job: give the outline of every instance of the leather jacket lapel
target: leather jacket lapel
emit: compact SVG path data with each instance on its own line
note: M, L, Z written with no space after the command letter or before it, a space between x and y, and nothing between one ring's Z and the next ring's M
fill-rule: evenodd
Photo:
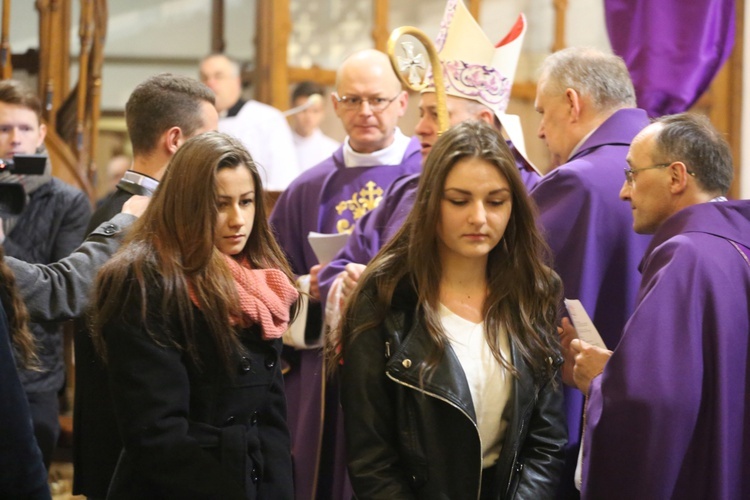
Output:
M452 348L447 344L444 354L428 377L426 375L420 386L420 368L425 361L432 348L429 342L428 334L421 323L417 322L402 339L398 334L404 330L394 325L388 325L388 330L394 333L394 345L390 346L391 357L386 364L386 372L392 377L419 390L422 386L424 392L446 400L461 410L471 418L472 422L476 425L476 416L470 390L462 367ZM403 326L403 316L399 315L402 319L399 323Z

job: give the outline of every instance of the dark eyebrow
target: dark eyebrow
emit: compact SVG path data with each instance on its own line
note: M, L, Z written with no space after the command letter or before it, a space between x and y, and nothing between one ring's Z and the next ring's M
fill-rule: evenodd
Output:
M461 194L468 195L469 195L473 194L469 191L458 188L448 188L443 192L447 193L449 191L456 191ZM498 193L505 192L510 193L510 189L504 187L499 189L491 191L488 195L500 194Z
M245 193L240 194L240 198L247 196L252 195L255 193L254 190L252 190ZM221 198L227 198L231 199L232 197L228 195L223 195L219 194L218 197Z

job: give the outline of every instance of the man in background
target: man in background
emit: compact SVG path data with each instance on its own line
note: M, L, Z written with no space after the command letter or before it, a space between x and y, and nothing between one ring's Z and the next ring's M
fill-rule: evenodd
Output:
M310 81L303 81L296 86L291 95L293 110L300 109L290 115L290 120L294 142L301 171L311 168L332 155L339 147L340 143L325 135L319 128L325 113L324 102L325 89L321 86Z
M554 268L561 277L566 298L579 299L598 328L605 343L612 350L619 341L621 331L633 309L639 281L638 266L649 242L649 237L632 233L630 209L617 200L629 145L636 134L648 124L646 112L636 108L635 92L626 67L621 58L592 49L568 48L548 56L542 65L537 87L535 106L541 118L538 134L549 147L553 168L530 192L539 209L539 222L554 256ZM579 391L566 386L565 393L569 435L566 450L566 466L561 485L561 498L578 496L573 480L580 439L583 399Z
M202 60L200 66L200 78L215 94L216 108L220 116L218 130L238 138L248 150L256 164L263 180L264 189L268 191L283 191L300 173L291 133L288 123L279 110L254 100L245 100L242 96L241 69L239 63L222 54L212 54Z
M748 405L750 333L750 201L727 202L725 197L733 177L732 156L727 142L703 115L682 114L658 118L633 140L620 196L632 214L632 227L637 233L654 235L641 264L642 278L635 308L613 353L574 340L570 343L575 359L574 379L578 387L588 395L582 477L583 498L626 498L630 499L695 498L730 499L748 498L750 494L750 450L747 434L750 424L750 409ZM562 342L575 336L569 324Z
M49 264L67 256L80 244L86 234L85 229L91 214L89 201L84 193L51 176L51 165L48 160L43 175L16 175L6 172L0 174L0 182L21 182L28 197L28 204L18 216L5 216L0 227L0 241L4 246L6 255L31 263ZM37 442L42 452L45 466L49 467L59 434L59 405L58 394L64 385L65 377L62 328L58 323L31 323L31 330L37 345L40 362L40 370L21 369L19 373L29 404ZM19 82L7 80L0 82L0 157L11 161L15 155L45 153L43 145L47 127L41 122L41 103L37 95Z
M126 122L134 156L132 169L126 172L116 191L106 199L93 215L88 231L92 231L121 211L125 202L135 195L150 195L157 187L173 155L186 140L198 134L216 129L219 120L211 90L195 79L169 74L161 74L152 77L139 84L128 99L125 111ZM122 446L111 401L106 371L99 359L90 336L88 322L82 318L76 321L75 349L76 363L76 386L74 408L74 479L73 492L92 498L105 498Z
M324 377L321 330L322 316L316 277L320 264L307 239L309 231L330 234L349 233L357 220L380 203L383 193L396 178L419 171L421 163L418 140L403 135L397 125L406 110L408 98L390 64L388 56L375 50L366 50L350 55L337 70L336 91L331 97L334 108L348 134L343 145L324 161L300 175L279 198L270 217L270 221L295 273L301 275L300 282L310 282L311 301L308 305L307 323L303 336L287 338L286 359L290 362L291 370L285 377L295 470L296 498L341 498L345 475L343 455L337 455L335 433L337 428L338 404L337 386L332 383L324 384ZM324 386L327 392L326 401L321 400Z

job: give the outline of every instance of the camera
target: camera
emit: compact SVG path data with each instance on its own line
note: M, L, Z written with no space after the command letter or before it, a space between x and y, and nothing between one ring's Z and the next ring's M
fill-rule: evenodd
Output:
M0 218L20 214L25 207L27 200L26 193L22 184L15 182L0 181ZM47 155L16 155L11 159L0 159L0 173L6 172L17 175L43 175L45 168L47 159Z

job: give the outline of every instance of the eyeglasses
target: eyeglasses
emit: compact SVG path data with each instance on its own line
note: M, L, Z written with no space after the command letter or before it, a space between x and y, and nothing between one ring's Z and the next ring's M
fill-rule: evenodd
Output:
M669 166L673 163L664 163L646 167L634 169L632 168L626 168L624 169L626 181L631 186L634 182L636 173L647 170L664 168Z
M359 110L363 103L367 103L372 111L376 113L383 112L392 102L398 98L400 94L398 94L390 99L382 97L373 97L367 98L356 96L344 96L340 97L336 95L337 102L341 104L344 109L352 111Z
M650 170L656 168L662 168L667 167L673 164L674 162L668 163L660 163L656 165L651 165L650 167L636 168L625 168L625 180L628 184L628 185L632 186L635 181L635 176L638 172L642 172L645 170ZM685 168L685 173L694 177L695 177L695 172L692 171Z

